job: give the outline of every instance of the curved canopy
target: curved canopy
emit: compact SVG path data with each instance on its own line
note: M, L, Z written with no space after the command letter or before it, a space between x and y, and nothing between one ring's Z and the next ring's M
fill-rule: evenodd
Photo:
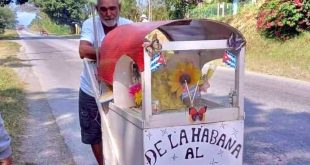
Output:
M121 56L126 55L130 57L137 64L141 73L144 69L143 50L142 46L146 36L154 30L157 29L164 33L170 41L184 41L207 40L215 40L228 39L232 33L233 33L244 39L243 35L239 31L232 27L226 24L219 22L211 20L204 19L202 20L184 20L162 21L154 22L136 23L125 25L119 26L110 32L104 39L101 46L100 52L99 67L98 69L99 79L108 83L111 84L113 83L113 76L116 64L118 60Z

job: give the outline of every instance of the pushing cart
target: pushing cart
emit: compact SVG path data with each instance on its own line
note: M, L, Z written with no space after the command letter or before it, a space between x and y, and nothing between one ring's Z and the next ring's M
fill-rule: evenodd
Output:
M244 118L244 74L245 40L240 32L227 24L211 20L204 19L202 20L180 20L140 23L119 26L108 34L102 42L99 59L98 68L92 69L85 60L85 65L88 69L96 95L96 99L101 116L105 162L109 165L153 165L224 164L241 165L243 156Z

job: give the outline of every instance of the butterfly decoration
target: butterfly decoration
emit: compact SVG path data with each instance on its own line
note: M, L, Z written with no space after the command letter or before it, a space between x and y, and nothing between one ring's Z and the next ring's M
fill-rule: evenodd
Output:
M232 48L239 53L241 49L245 44L245 41L240 37L236 34L234 33L232 33L228 39L227 41L227 45Z
M197 121L204 121L205 119L205 115L207 108L207 106L205 106L201 107L197 112L197 109L194 107L190 107L189 109L189 113L190 121L194 122Z
M161 52L162 48L162 45L160 43L158 37L157 39L157 34L155 33L152 37L152 41L145 44L144 46L146 50L146 51L150 57L152 57L160 52Z
M148 54L151 58L151 70L152 72L157 70L161 68L162 66L166 64L166 59L164 53L160 50L162 50L162 46L159 41L157 37L157 36L156 32L152 37L152 41L144 44L145 49Z

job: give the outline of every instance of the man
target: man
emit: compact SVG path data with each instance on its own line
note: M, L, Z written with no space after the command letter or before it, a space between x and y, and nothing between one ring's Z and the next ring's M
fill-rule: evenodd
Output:
M3 165L10 165L12 163L12 159L11 154L12 156L12 150L10 145L11 141L11 139L6 130L4 126L4 123L0 113L0 164Z
M141 22L149 22L146 15L144 14L142 14L140 18Z
M94 92L92 88L90 79L87 73L86 68L84 68L80 78L81 80L79 98L79 112L81 131L82 138L82 142L86 144L90 144L95 157L99 165L104 164L104 159L102 151L101 130L100 121L100 117L94 96ZM101 45L103 38L104 40L105 35L115 28L120 25L131 23L133 22L129 20L119 16L121 8L120 0L97 0L96 10L100 16L95 17L95 26L97 27L98 45ZM83 23L79 48L80 57L81 59L86 58L96 60L96 52L94 47L95 43L93 23L92 18L89 18Z

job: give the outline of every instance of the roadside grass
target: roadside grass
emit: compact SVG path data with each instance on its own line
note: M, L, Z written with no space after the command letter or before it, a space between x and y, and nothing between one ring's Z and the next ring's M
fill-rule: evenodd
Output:
M18 35L15 29L6 29L4 34L0 34L0 40L7 39L13 39L18 37Z
M20 45L14 42L0 41L0 110L2 117L4 120L5 128L9 133L12 139L11 144L13 151L13 155L14 159L17 159L21 153L19 153L18 148L21 144L20 137L24 129L24 120L26 116L25 103L25 94L23 90L24 85L19 79L17 73L13 69L9 67L12 63L17 64L19 63L18 59L16 55L19 51Z
M221 21L225 22L238 29L243 34L247 41L246 52L246 69L251 71L274 75L287 77L306 81L310 81L310 34L309 32L305 32L301 35L295 38L288 40L284 42L276 40L266 38L262 36L257 32L256 27L256 18L258 10L259 5L248 5L243 8L240 13L235 16L232 16L224 18Z
M45 13L41 12L37 15L39 15L39 17L37 16L31 23L29 29L32 31L39 32L43 29L47 31L49 34L60 35L67 35L71 34L71 30L69 26L65 25L59 25L53 22L52 21Z

